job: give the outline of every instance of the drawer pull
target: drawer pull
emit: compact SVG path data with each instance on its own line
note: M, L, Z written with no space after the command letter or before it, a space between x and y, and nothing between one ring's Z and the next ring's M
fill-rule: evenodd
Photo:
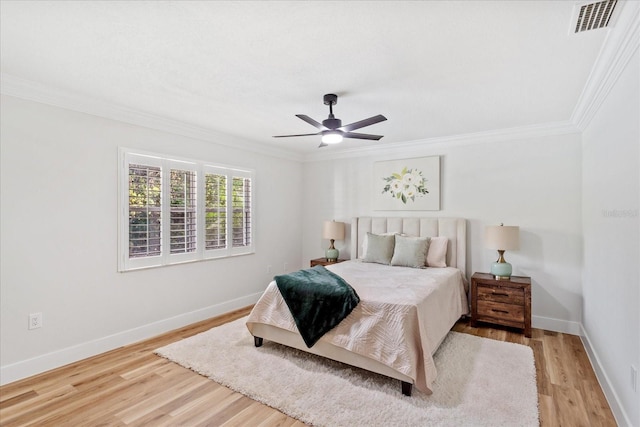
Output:
M501 313L507 314L510 312L508 311L495 309L491 309L491 311Z
M494 295L499 296L508 297L509 295L505 293L493 292L491 293Z

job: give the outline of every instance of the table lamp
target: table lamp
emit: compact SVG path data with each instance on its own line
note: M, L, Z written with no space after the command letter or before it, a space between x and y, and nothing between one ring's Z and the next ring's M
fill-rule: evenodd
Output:
M326 250L325 255L327 261L332 262L337 261L339 255L339 251L334 247L334 240L343 240L345 235L345 228L344 223L340 222L332 221L324 221L323 228L323 239L330 239L330 247Z
M485 229L485 246L490 249L498 250L499 256L498 260L491 265L491 274L498 280L506 280L510 279L512 272L512 265L504 260L504 254L505 250L519 249L519 226L505 226L502 224L499 226L487 226Z

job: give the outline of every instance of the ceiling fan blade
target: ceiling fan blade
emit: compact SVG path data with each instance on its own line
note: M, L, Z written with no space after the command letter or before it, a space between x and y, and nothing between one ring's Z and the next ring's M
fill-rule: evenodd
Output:
M323 142L322 141L318 147L319 148L325 147L329 145Z
M311 133L307 134L303 134L287 135L282 135L272 136L275 138L294 137L309 136L321 135L320 134L322 133Z
M387 120L383 115L378 115L362 120L340 127L344 132L348 132L378 123Z
M343 138L361 139L372 140L379 140L384 136L380 135L377 135L367 134L348 132L343 133Z
M322 124L316 121L308 116L301 114L297 114L296 116L304 121L321 130L327 130L327 128Z

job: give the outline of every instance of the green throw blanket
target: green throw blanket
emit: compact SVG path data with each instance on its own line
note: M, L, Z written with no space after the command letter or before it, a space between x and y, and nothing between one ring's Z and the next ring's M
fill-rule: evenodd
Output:
M354 289L339 276L333 273L322 266L317 266L312 268L298 271L290 274L275 276L275 280L282 296L291 312L300 333L306 345L310 348L327 332L337 325L356 307L360 300Z

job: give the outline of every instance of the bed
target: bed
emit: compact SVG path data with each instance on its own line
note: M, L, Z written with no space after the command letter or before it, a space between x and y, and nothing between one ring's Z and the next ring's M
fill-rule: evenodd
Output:
M299 333L293 318L275 283L271 282L247 318L247 326L254 338L256 346L262 345L263 340L271 341L400 380L403 394L411 395L413 386L428 395L437 373L432 356L457 320L468 312L466 285L466 220L458 218L436 218L358 217L351 221L351 260L330 265L326 268L346 280L358 293L360 302L347 317L312 346L308 348ZM368 232L377 235L396 235L422 237L446 237L446 268L416 268L363 261Z

